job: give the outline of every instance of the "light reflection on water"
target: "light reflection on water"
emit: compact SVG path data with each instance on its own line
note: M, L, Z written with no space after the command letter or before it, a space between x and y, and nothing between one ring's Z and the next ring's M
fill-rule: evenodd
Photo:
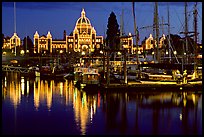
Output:
M125 92L121 93L112 91L113 92L102 92L98 91L91 93L80 91L74 87L73 81L69 80L43 80L39 78L31 80L22 76L18 73L7 73L2 79L2 120L3 134L83 134L81 135L90 134L202 134L202 94L199 92L146 92L139 91L133 92ZM43 126L43 128L38 127L36 126Z

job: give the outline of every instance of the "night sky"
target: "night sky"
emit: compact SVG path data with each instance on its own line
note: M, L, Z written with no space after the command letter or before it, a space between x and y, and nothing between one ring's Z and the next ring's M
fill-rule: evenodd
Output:
M39 35L47 35L47 32L50 31L54 39L63 39L63 32L65 29L68 35L73 31L77 20L81 15L82 8L84 8L86 13L86 17L88 17L96 31L97 35L105 36L109 16L112 11L116 14L118 24L120 24L122 9L124 9L124 28L125 34L131 33L134 34L134 30L132 10L132 2L16 2L16 12L17 34L22 40L25 36L29 36L33 41L33 36L36 31L38 31ZM153 25L154 3L152 2L135 2L135 6L136 20L138 28L144 27ZM169 2L170 16L171 34L179 34L179 32L184 31L184 2ZM2 2L2 33L6 36L12 36L14 31L14 2ZM159 2L159 22L162 23L162 17L165 23L167 23L167 2ZM199 43L202 39L202 3L198 1L197 9L198 7L198 21ZM193 14L194 2L189 2L188 5L189 22L188 20L189 31L193 31ZM146 29L140 29L140 43L145 37L149 37L149 34L152 33L152 28ZM163 32L167 35L167 26L164 26ZM160 32L160 37L162 32L162 26Z

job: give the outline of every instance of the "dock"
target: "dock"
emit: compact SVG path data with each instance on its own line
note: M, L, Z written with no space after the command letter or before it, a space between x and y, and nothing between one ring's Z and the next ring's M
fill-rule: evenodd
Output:
M202 90L202 81L199 81L189 82L186 84L178 84L177 82L153 81L131 81L126 84L112 83L108 84L110 85L105 84L101 84L101 89L104 90L116 90L125 91L134 90L143 91L148 90L163 91L170 90L174 91L183 90L194 90L199 91L197 90Z

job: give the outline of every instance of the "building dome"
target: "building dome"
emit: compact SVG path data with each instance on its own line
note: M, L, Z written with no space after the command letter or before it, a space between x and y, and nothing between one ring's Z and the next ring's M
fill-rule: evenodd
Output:
M85 13L84 9L82 9L81 16L77 21L77 24L76 25L84 24L91 25L90 21L89 20L85 15Z

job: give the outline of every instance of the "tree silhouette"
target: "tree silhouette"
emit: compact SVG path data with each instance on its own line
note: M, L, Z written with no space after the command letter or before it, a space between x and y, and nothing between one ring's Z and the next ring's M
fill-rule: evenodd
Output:
M119 33L120 32L118 23L117 22L116 16L113 11L112 13L111 11L111 13L108 19L107 31L106 34L107 34L106 41L106 45L110 47L110 49L118 49L120 44Z

